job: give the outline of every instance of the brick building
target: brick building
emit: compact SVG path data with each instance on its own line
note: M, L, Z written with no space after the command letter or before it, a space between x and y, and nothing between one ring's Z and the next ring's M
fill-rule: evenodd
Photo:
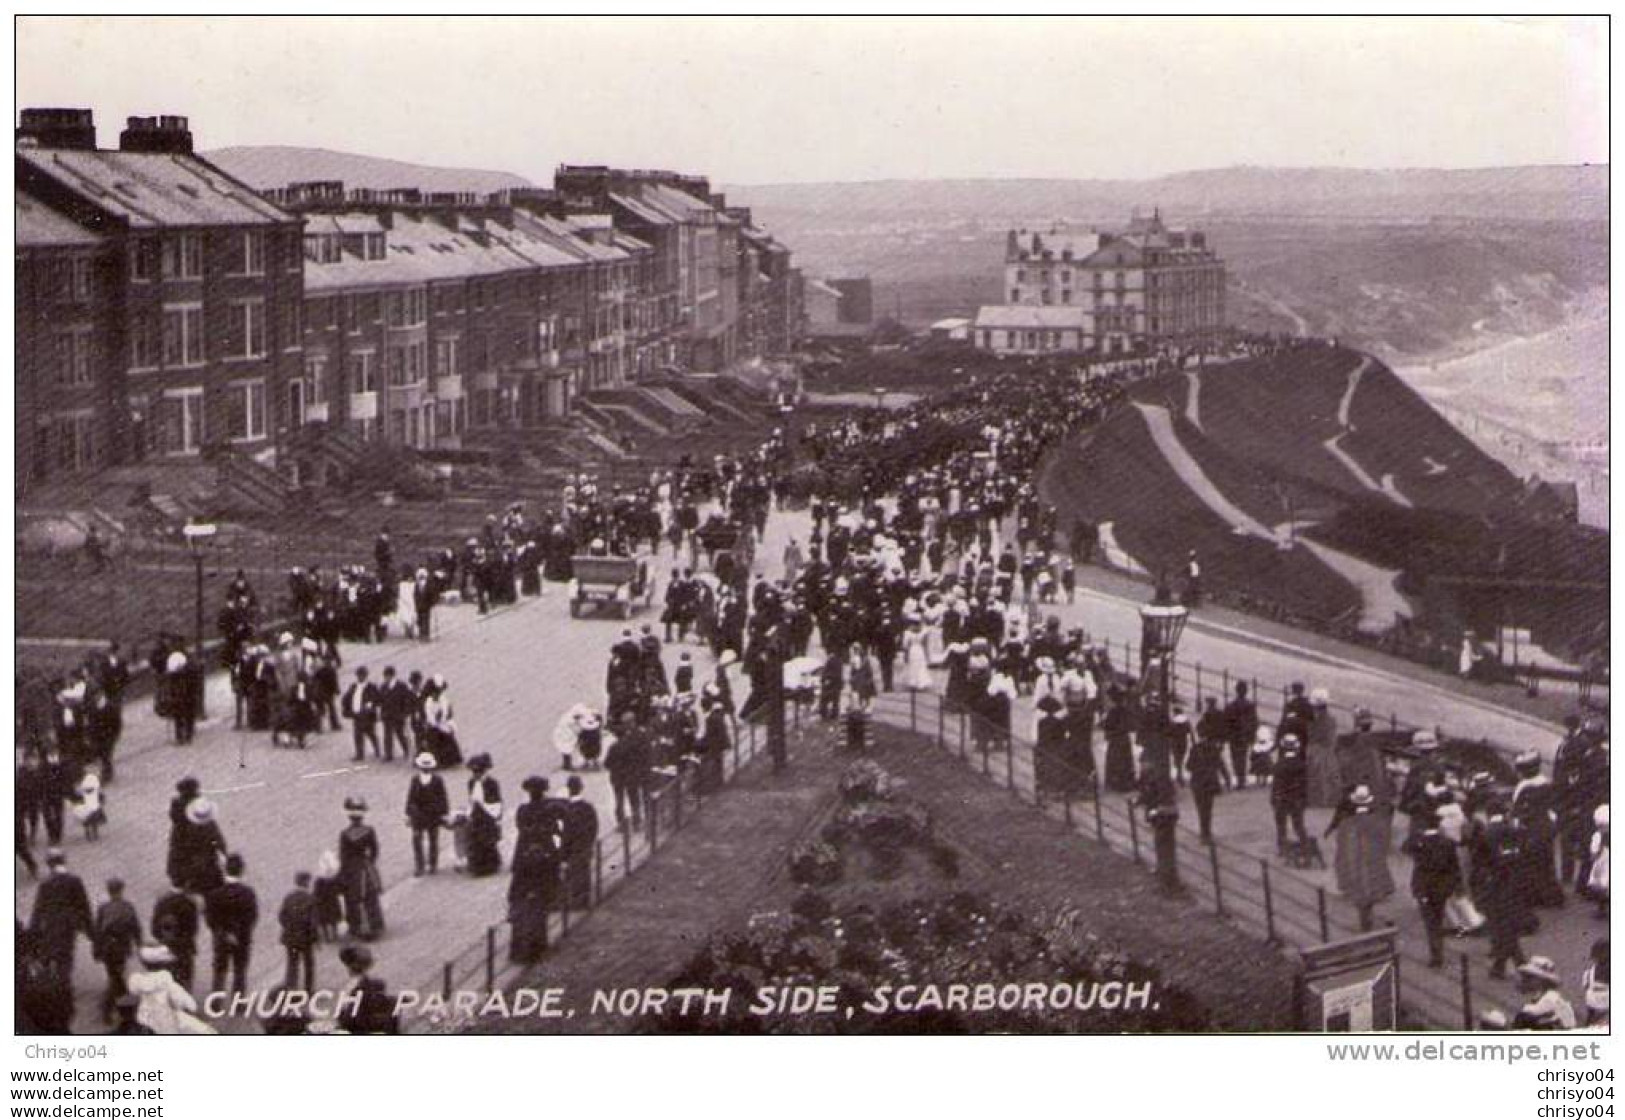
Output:
M114 240L68 219L21 192L15 196L15 348L14 475L18 494L25 494L30 483L93 470L109 463L116 453L122 429L112 421L124 391L123 371L116 362L115 316L111 312L120 258Z
M787 250L695 175L561 167L555 189L510 190L493 196L347 188L340 182L299 182L258 192L196 156L184 117L131 118L116 151L98 149L89 110L30 110L17 128L18 483L147 458L240 453L296 473L310 460L310 439L328 431L425 450L459 446L469 430L532 426L564 419L577 396L675 372L722 370L745 358L788 352L801 332L801 283Z
M117 150L98 149L88 110L24 110L16 141L17 191L106 240L117 265L108 269L101 318L106 322L95 380L108 386L103 461L196 456L206 448L265 455L289 422L288 385L301 375L303 259L299 221L195 155L185 117L130 118Z

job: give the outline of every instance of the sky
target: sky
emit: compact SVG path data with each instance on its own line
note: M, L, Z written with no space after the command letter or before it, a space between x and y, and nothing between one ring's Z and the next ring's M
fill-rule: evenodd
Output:
M1231 166L1468 167L1607 161L1607 25L1604 19L1283 19L1250 17L1145 19L598 18L594 19L26 17L17 19L17 106L93 107L103 145L114 145L125 116L171 113L189 116L199 149L266 143L328 148L438 165L509 171L545 184L560 161L700 171L723 184L926 178L1143 178L1179 171Z

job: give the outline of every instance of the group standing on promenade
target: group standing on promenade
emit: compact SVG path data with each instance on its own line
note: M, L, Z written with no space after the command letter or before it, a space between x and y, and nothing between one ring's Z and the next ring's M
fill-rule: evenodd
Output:
M1445 936L1485 931L1496 966L1515 965L1533 988L1556 966L1521 949L1532 911L1575 892L1607 907L1607 726L1596 716L1574 722L1548 777L1524 755L1511 790L1489 772L1470 772L1427 731L1398 746L1361 712L1343 729L1324 692L1295 685L1277 721L1265 722L1245 684L1190 713L1173 697L1167 719L1145 666L1113 665L1107 649L1058 618L1093 547L1093 526L1063 526L1036 492L1035 470L1046 448L1103 415L1138 371L1127 365L1112 371L1009 372L984 377L913 408L807 425L794 440L779 431L750 453L653 475L645 487L605 489L583 475L535 522L513 507L459 547L438 550L398 578L387 534L376 544L374 570L347 569L329 582L313 569L289 578L297 619L261 640L252 588L232 585L232 679L241 727L296 747L349 721L354 758L402 763L404 814L419 876L441 872L441 833L449 831L454 865L474 878L506 872L514 958L535 961L544 946L547 913L594 901L593 857L602 827L585 789L602 772L613 792L615 827L641 828L651 793L684 769L714 788L741 721L753 719L784 689L825 716L861 720L880 691L940 689L947 709L965 713L979 748L1031 740L1041 796L1131 795L1148 811L1177 809L1177 787L1189 784L1204 838L1211 838L1213 805L1226 790L1265 784L1282 854L1307 849L1306 809L1331 807L1337 884L1369 924L1394 888L1387 866L1395 815L1406 817L1415 895L1435 959ZM460 741L448 683L441 675L342 673L341 642L375 640L394 625L420 641L433 638L435 609L453 593L485 610L569 579L574 555L672 553L658 619L626 629L610 648L602 701L562 712L551 739L568 774L561 792L545 774L524 776L511 803L490 755ZM258 914L244 856L229 846L210 802L184 781L171 807L170 894L156 901L149 938L133 935L119 907L123 968L170 975L142 1000L178 1002L190 988L201 926L211 932L215 987L242 986ZM352 797L332 854L296 883L278 911L289 986L313 986L317 947L344 939L352 980L377 986L361 943L388 936L372 806ZM69 887L58 851L27 931L48 974L67 982L77 935L99 936ZM759 543L773 507L808 509L812 532L774 557L708 545L717 526ZM52 789L112 763L35 724L28 767L64 766ZM1199 560L1192 556L1180 592L1199 602ZM186 732L160 676L160 709ZM105 670L86 668L84 693L100 691ZM1037 714L1018 729L1018 704L1030 699Z

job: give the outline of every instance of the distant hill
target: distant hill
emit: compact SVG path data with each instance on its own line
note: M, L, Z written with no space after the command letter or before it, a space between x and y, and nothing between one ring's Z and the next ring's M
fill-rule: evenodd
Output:
M1578 306L1606 290L1608 275L1608 166L1545 166L1472 170L1219 169L1144 180L958 180L727 186L729 200L752 207L758 220L794 249L799 263L815 276L869 275L875 282L876 308L914 324L973 313L977 305L1000 300L1005 230L1063 220L1082 226L1114 226L1158 206L1169 223L1199 225L1231 267L1230 320L1245 329L1336 336L1390 358L1433 357L1482 343L1486 336L1521 336L1561 326Z
M1066 218L1081 221L1120 221L1132 208L1176 210L1183 216L1225 215L1255 217L1346 218L1422 221L1438 218L1605 219L1608 211L1608 166L1583 165L1447 170L1387 170L1241 167L1187 172L1143 180L1053 179L889 180L845 183L801 183L727 187L729 196L754 207L877 217L887 215L978 217L1038 221Z
M487 193L509 188L535 185L521 176L499 171L428 166L408 162L318 148L268 145L231 147L200 153L203 157L257 189L280 187L293 182L335 180L344 182L346 186L379 189L413 186L424 190Z

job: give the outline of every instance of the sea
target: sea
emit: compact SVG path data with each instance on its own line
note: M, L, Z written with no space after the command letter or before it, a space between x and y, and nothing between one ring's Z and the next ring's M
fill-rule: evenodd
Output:
M1520 476L1577 482L1583 523L1608 527L1609 371L1607 308L1592 306L1559 327L1532 336L1483 338L1478 348L1437 361L1395 365L1394 370L1466 434Z

